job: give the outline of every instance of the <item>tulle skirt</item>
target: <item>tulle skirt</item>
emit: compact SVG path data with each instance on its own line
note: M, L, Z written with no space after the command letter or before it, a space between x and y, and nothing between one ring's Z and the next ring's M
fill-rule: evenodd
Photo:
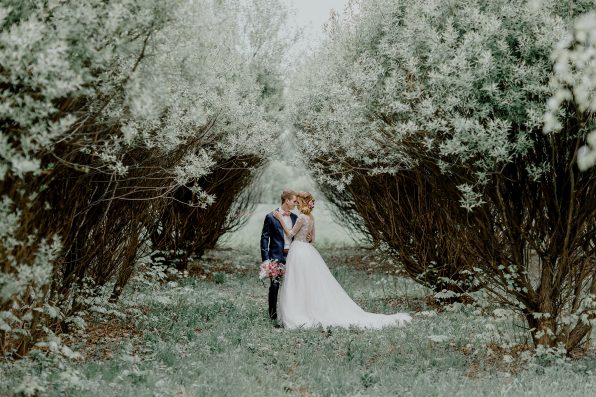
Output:
M346 328L350 327L378 329L390 326L402 326L411 320L411 316L405 313L398 313L389 315L366 312L352 300L333 276L323 259L315 247L308 243L294 240L287 255L286 266L286 273L281 287L278 305L278 314L281 324L287 329L337 326Z

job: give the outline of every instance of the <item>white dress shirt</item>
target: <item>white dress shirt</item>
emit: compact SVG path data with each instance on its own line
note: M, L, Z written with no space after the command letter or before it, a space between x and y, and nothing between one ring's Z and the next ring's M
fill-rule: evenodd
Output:
M282 215L284 222L288 228L288 229L292 230L292 223L291 216L288 216ZM290 237L284 232L284 249L289 249L289 247L292 241ZM283 215L284 210L280 208L279 210Z

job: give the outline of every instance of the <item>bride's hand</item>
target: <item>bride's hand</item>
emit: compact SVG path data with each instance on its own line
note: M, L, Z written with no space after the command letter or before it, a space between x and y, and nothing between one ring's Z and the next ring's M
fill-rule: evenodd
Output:
M276 211L273 212L273 216L277 219L281 221L283 220L282 216L280 212L276 210Z

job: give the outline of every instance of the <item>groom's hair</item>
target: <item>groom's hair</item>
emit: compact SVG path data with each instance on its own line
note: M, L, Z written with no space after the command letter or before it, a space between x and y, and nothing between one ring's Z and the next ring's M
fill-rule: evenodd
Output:
M283 204L286 200L296 196L296 192L295 192L291 190L285 190L287 191L283 191L281 195L281 203Z

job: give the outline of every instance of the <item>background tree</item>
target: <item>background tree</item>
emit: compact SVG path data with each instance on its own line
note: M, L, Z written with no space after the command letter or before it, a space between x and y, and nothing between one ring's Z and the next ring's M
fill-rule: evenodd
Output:
M594 312L593 294L596 202L593 195L596 179L594 171L580 172L576 164L576 153L595 121L571 106L564 109L559 132L543 134L544 108L556 89L549 83L553 69L551 52L565 35L571 18L592 8L590 1L562 5L555 1L528 3L524 1L379 1L359 2L358 9L344 20L332 21L326 45L309 60L294 85L296 94L291 107L298 140L320 181L348 193L354 208L374 239L388 244L411 275L426 284L449 290L448 284L464 290L481 284L499 304L517 311L526 319L536 344L548 347L562 343L570 351L586 342Z
M596 111L596 13L592 12L579 18L576 22L572 33L560 43L554 53L555 60L554 73L551 83L557 91L548 102L548 110L545 116L545 132L559 132L563 127L559 118L560 113L564 114L566 105L574 107L576 112L580 113L584 119L590 120ZM581 146L577 154L578 167L585 171L596 164L596 131L591 131L586 140L586 145Z
M225 218L241 187L246 184L279 133L271 91L260 80L261 69L278 70L280 59L249 52L244 46L244 6L238 1L178 1L128 0L115 2L97 1L82 2L3 2L0 12L0 189L3 226L0 236L0 353L23 355L38 342L81 322L76 320L88 304L83 291L94 291L109 282L115 282L112 298L116 298L130 277L137 259L154 231L155 222L173 211L181 216L158 228L163 235L165 225L183 237L182 249L211 244L222 228L211 230L187 222L188 211L202 222L211 214L202 210L221 197L222 205L216 213ZM236 171L235 187L229 191L220 188L230 169ZM268 22L257 19L256 32ZM198 233L188 234L196 226Z

